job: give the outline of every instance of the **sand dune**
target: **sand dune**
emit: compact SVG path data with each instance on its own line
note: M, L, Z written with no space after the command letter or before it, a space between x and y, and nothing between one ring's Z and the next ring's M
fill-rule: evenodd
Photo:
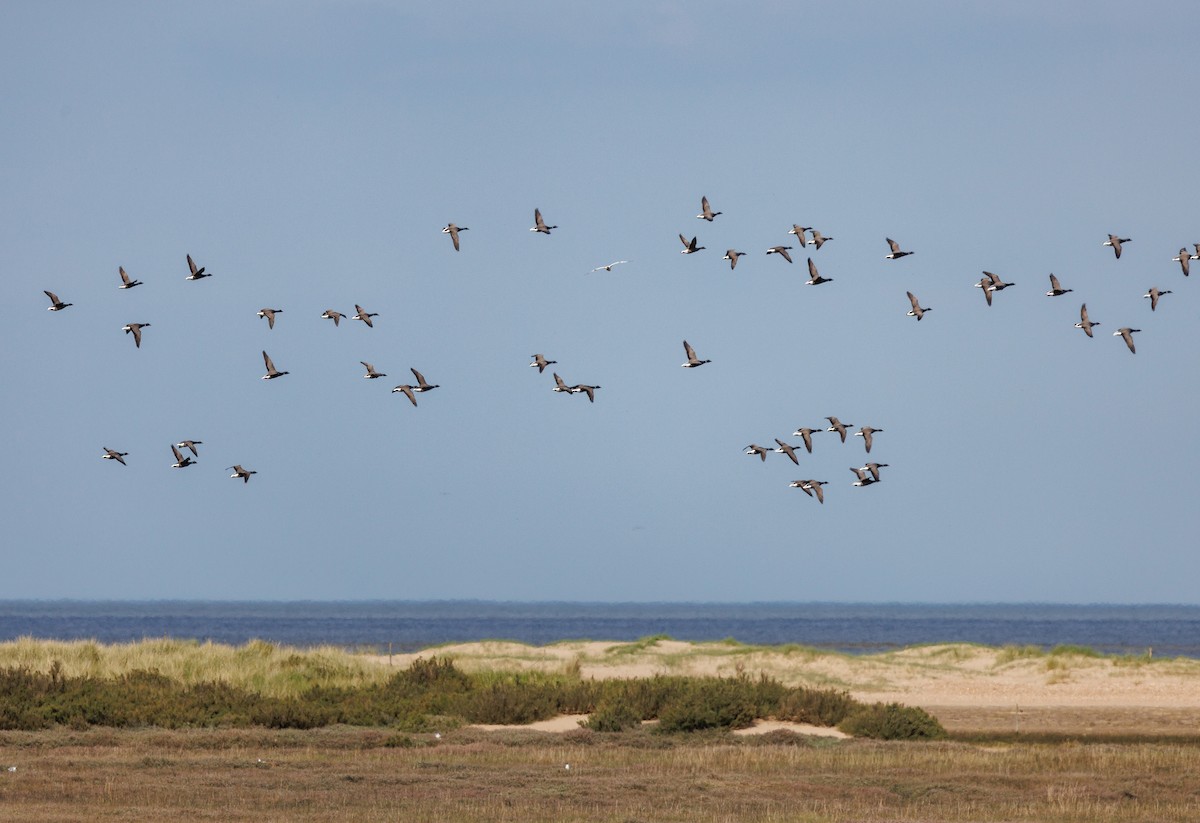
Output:
M462 669L538 670L550 672L578 671L585 678L634 678L661 675L767 675L787 684L844 690L863 702L897 702L926 708L950 728L1173 734L1200 734L1200 660L1164 659L1058 654L957 644L915 647L885 654L854 656L795 647L747 647L729 643L691 643L662 640L621 643L588 641L566 642L540 647L504 642L484 642L445 646L411 655L395 655L390 665L401 667L421 656L451 656Z

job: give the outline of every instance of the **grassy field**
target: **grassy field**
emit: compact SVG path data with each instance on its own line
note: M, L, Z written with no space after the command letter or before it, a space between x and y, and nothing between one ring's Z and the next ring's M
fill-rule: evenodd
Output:
M979 745L955 742L909 743L816 740L778 732L763 738L735 739L724 734L664 736L641 730L621 734L452 731L442 736L397 734L389 731L336 728L302 732L254 730L126 731L101 730L0 733L0 765L17 771L0 771L0 810L10 823L76 820L367 821L690 821L913 821L1182 822L1200 820L1200 747L1157 743Z

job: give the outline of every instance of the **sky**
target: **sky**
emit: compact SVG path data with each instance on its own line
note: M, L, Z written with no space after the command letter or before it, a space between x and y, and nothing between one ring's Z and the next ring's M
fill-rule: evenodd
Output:
M191 4L74 2L9 5L0 37L4 114L0 121L0 295L7 310L0 348L2 598L185 599L1198 603L1200 515L1189 474L1200 449L1196 323L1200 289L1170 258L1200 240L1196 182L1196 4L1091 2L755 4L709 2L519 3L268 2ZM879 430L869 459L860 439L816 433L812 455L747 457L743 447L826 425L826 415ZM411 366L441 387L411 404L391 387L411 382ZM173 470L170 443L202 440L196 466ZM356 303L377 314L374 327L320 318L325 308L353 314ZM985 269L1013 283L987 306L976 284ZM886 462L881 483L856 489L848 467ZM794 222L835 238L818 251L796 247ZM600 385L595 398L552 393L554 369L568 382ZM823 506L788 483L827 480ZM1093 340L1074 327L1083 301L1099 325ZM684 338L711 364L682 370ZM536 206L555 229L549 237L529 231ZM909 290L931 311L919 322L907 315ZM806 286L808 256L833 283ZM1102 244L1110 232L1129 239L1119 260ZM188 253L214 276L186 282ZM288 376L264 382L263 349ZM1138 327L1135 356L1112 331ZM887 236L915 254L885 261ZM148 322L140 350L121 326ZM261 307L282 308L273 331L255 314ZM527 366L536 352L558 362L543 374ZM101 458L104 446L128 453L126 467ZM1052 271L1072 293L1046 298ZM458 253L441 227L466 226ZM234 463L256 471L247 484L229 477ZM118 265L144 285L120 291ZM45 288L73 306L49 313ZM734 271L721 257L729 247L746 253ZM1143 293L1171 289L1153 313ZM764 251L791 244L794 265ZM721 216L698 221L702 195ZM683 256L679 233L706 248ZM362 360L389 376L364 381Z

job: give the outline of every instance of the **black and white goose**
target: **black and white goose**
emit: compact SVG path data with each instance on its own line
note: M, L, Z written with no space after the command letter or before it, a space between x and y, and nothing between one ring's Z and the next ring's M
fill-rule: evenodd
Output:
M1180 263L1184 276L1189 276L1190 262L1191 259L1200 259L1190 252L1185 247L1180 249L1178 255L1171 260Z
M70 303L66 303L60 300L56 294L48 290L44 290L44 294L48 297L51 302L51 306L48 307L47 311L59 311L74 304Z
M898 243L890 238L885 238L890 250L889 254L885 255L885 259L896 259L913 254L915 252L909 251L902 251Z
M703 219L711 223L716 216L722 214L722 212L714 212L711 208L708 200L706 196L702 196L701 204L702 206L702 210L700 214L696 215L697 219Z
M141 330L152 325L149 323L129 323L122 327L123 331L128 334L132 334L135 341L135 347L140 348L141 339L142 335Z
M794 464L798 465L799 463L798 459L795 453L795 447L782 441L775 437L775 442L777 443L777 447L774 451L778 453L786 454Z
M546 359L541 353L530 356L534 359L528 366L538 368L539 374L544 372L544 370L548 365L557 363L557 361Z
M469 230L469 227L458 227L452 222L442 229L442 233L446 233L450 235L455 251L460 251L460 243L459 232Z
M801 248L805 248L807 243L806 234L812 227L804 227L794 223L792 227L788 232L796 237Z
M825 243L835 238L831 237L827 237L822 235L820 231L813 229L811 231L812 237L810 241L818 251Z
M824 418L830 422L830 426L825 430L831 432L837 432L840 436L841 442L845 444L848 428L854 424L843 424L837 417L831 416Z
M911 292L906 292L911 304L911 310L907 312L907 316L915 317L919 322L922 318L924 313L931 310L930 308L922 308L919 304L918 298Z
M794 262L788 252L793 247L780 245L778 246L773 246L766 251L766 254L777 254L790 263Z
M814 286L833 281L833 278L821 277L813 260L810 256L807 260L808 269L810 277L805 284Z
M766 447L755 444L752 443L744 448L744 453L751 456L755 455L759 456L764 463L768 453L773 450Z
M1136 351L1132 335L1141 331L1140 329L1135 329L1127 327L1122 327L1112 335L1122 337L1125 343L1131 352L1132 353L1136 353Z
M684 247L680 253L683 254L692 254L707 247L697 245L698 239L694 236L689 242L682 233L679 238Z
M874 482L880 482L881 478L879 469L889 465L872 462L870 462L861 467L860 471L868 471L871 475Z
M402 384L393 388L392 393L400 392L406 396L414 406L418 406L416 399L413 386L406 384Z
M987 305L991 306L993 302L993 294L994 288L990 279L985 276L974 286L982 289Z
M792 435L801 437L808 453L812 454L812 445L811 434L818 433L823 429L814 429L802 427L796 430Z
M192 281L213 276L209 273L206 273L206 267L197 267L190 254L186 256L190 274L184 279Z
M363 375L364 379L376 379L385 376L387 376L386 373L379 373L374 369L373 365L365 361L359 361L366 368L366 373Z
M230 475L231 478L239 478L243 480L244 484L247 483L251 475L258 473L253 470L246 470L240 465L236 465L227 467L227 470L233 470L234 474Z
M855 473L857 480L851 485L859 487L870 485L878 481L873 476L869 476L864 469L851 467L849 470Z
M586 393L590 402L594 403L595 391L603 387L597 385L577 384L569 388L569 391L573 394L582 393Z
M282 313L283 309L262 308L257 312L257 316L267 319L269 330L274 328L275 316L278 313Z
M1117 235L1109 234L1108 239L1101 245L1112 247L1116 258L1119 259L1122 252L1122 243L1132 242L1130 238L1121 238Z
M378 316L378 313L373 313L367 312L359 305L355 303L356 313L351 319L363 321L368 327L373 328L373 323L371 320L372 317Z
M728 249L722 259L729 261L731 270L735 269L737 264L738 260L745 253L732 249Z
M183 449L185 448L191 451L193 455L198 456L198 451L196 446L203 444L203 441L197 441L188 439L190 440L184 440L178 443L174 444L176 448Z
M142 284L142 282L138 280L131 280L123 268L119 266L119 276L123 283L117 287L121 289L130 289Z
M556 373L551 373L556 383L552 390L556 393L566 393L568 394L572 392L572 388L566 385L560 376Z
M319 316L326 319L331 319L335 322L335 327L339 325L341 319L346 316L346 315L331 309L327 309Z
M277 370L271 358L264 350L262 354L267 372L261 379L266 380L270 380L288 374L288 371L281 371Z
M1081 321L1073 325L1077 328L1082 329L1089 338L1093 337L1092 328L1101 324L1090 320L1085 302L1081 307L1080 315Z
M105 452L101 457L105 459L115 460L123 465L127 465L123 458L129 454L127 453L123 453L106 447L102 447Z
M410 367L410 370L417 382L417 386L413 386L413 390L417 393L431 391L439 387L439 384L429 384L420 372L415 369Z
M685 368L695 368L711 362L711 359L699 360L692 346L684 339L683 344L688 361L681 365Z
M1152 311L1156 310L1157 303L1160 297L1167 294L1171 294L1172 290L1160 290L1153 286L1143 297L1151 300L1151 305Z
M1056 276L1052 272L1049 277L1051 288L1045 295L1053 297L1061 296L1074 290L1070 289L1064 289Z
M882 432L885 430L873 428L869 426L865 426L855 433L855 436L859 436L864 438L865 448L867 453L870 453L873 441L873 434Z
M176 461L172 466L172 468L185 468L196 463L191 456L185 457L181 454L177 446L173 445L172 444L171 449Z
M530 231L549 235L553 229L557 229L557 225L551 226L546 225L539 209L535 208L535 225L529 229Z

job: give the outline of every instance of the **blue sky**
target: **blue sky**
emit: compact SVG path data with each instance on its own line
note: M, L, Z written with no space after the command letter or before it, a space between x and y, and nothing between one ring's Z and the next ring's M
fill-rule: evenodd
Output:
M0 598L79 598L1197 602L1199 515L1187 477L1200 437L1190 420L1200 388L1195 329L1200 294L1170 257L1200 239L1195 184L1195 4L981 3L929 2L831 5L686 3L416 5L381 2L22 4L7 9L0 59L6 81L0 223L5 451L0 480L6 546ZM798 468L776 453L764 463L741 452L829 416L881 429L871 457L890 466L878 486L851 487L864 448L822 432ZM765 254L797 222L836 238L812 256L831 284L806 287L806 250L793 249L795 265ZM552 393L552 376L526 367L540 351L569 383L600 384L595 401ZM391 387L409 381L411 366L440 386L413 406ZM378 314L374 328L319 319L326 308L352 313L355 302ZM975 284L985 269L1015 283L988 308ZM202 439L198 466L173 471L170 443ZM823 507L787 484L796 478L829 480ZM1091 341L1073 326L1083 301L1100 325ZM919 324L906 314L910 289L933 311ZM535 206L558 228L549 238L529 231ZM685 337L711 365L681 370ZM456 254L441 229L450 220L469 227ZM1119 261L1102 243L1110 231L1132 239ZM289 376L262 382L264 348ZM677 234L698 235L706 251L681 256ZM695 219L703 194L723 213L711 224ZM1172 290L1153 315L1142 296L1151 286ZM186 253L215 276L186 283ZM258 472L246 486L221 469L237 462ZM1110 333L1140 327L1134 356ZM917 253L887 262L885 236ZM263 306L284 309L272 331L254 314ZM101 459L103 445L129 453L127 468ZM140 350L120 328L149 321ZM1073 293L1045 298L1050 271ZM48 313L43 288L75 305ZM720 257L729 247L747 252L735 272ZM119 291L118 265L145 285ZM362 380L364 359L389 377Z

